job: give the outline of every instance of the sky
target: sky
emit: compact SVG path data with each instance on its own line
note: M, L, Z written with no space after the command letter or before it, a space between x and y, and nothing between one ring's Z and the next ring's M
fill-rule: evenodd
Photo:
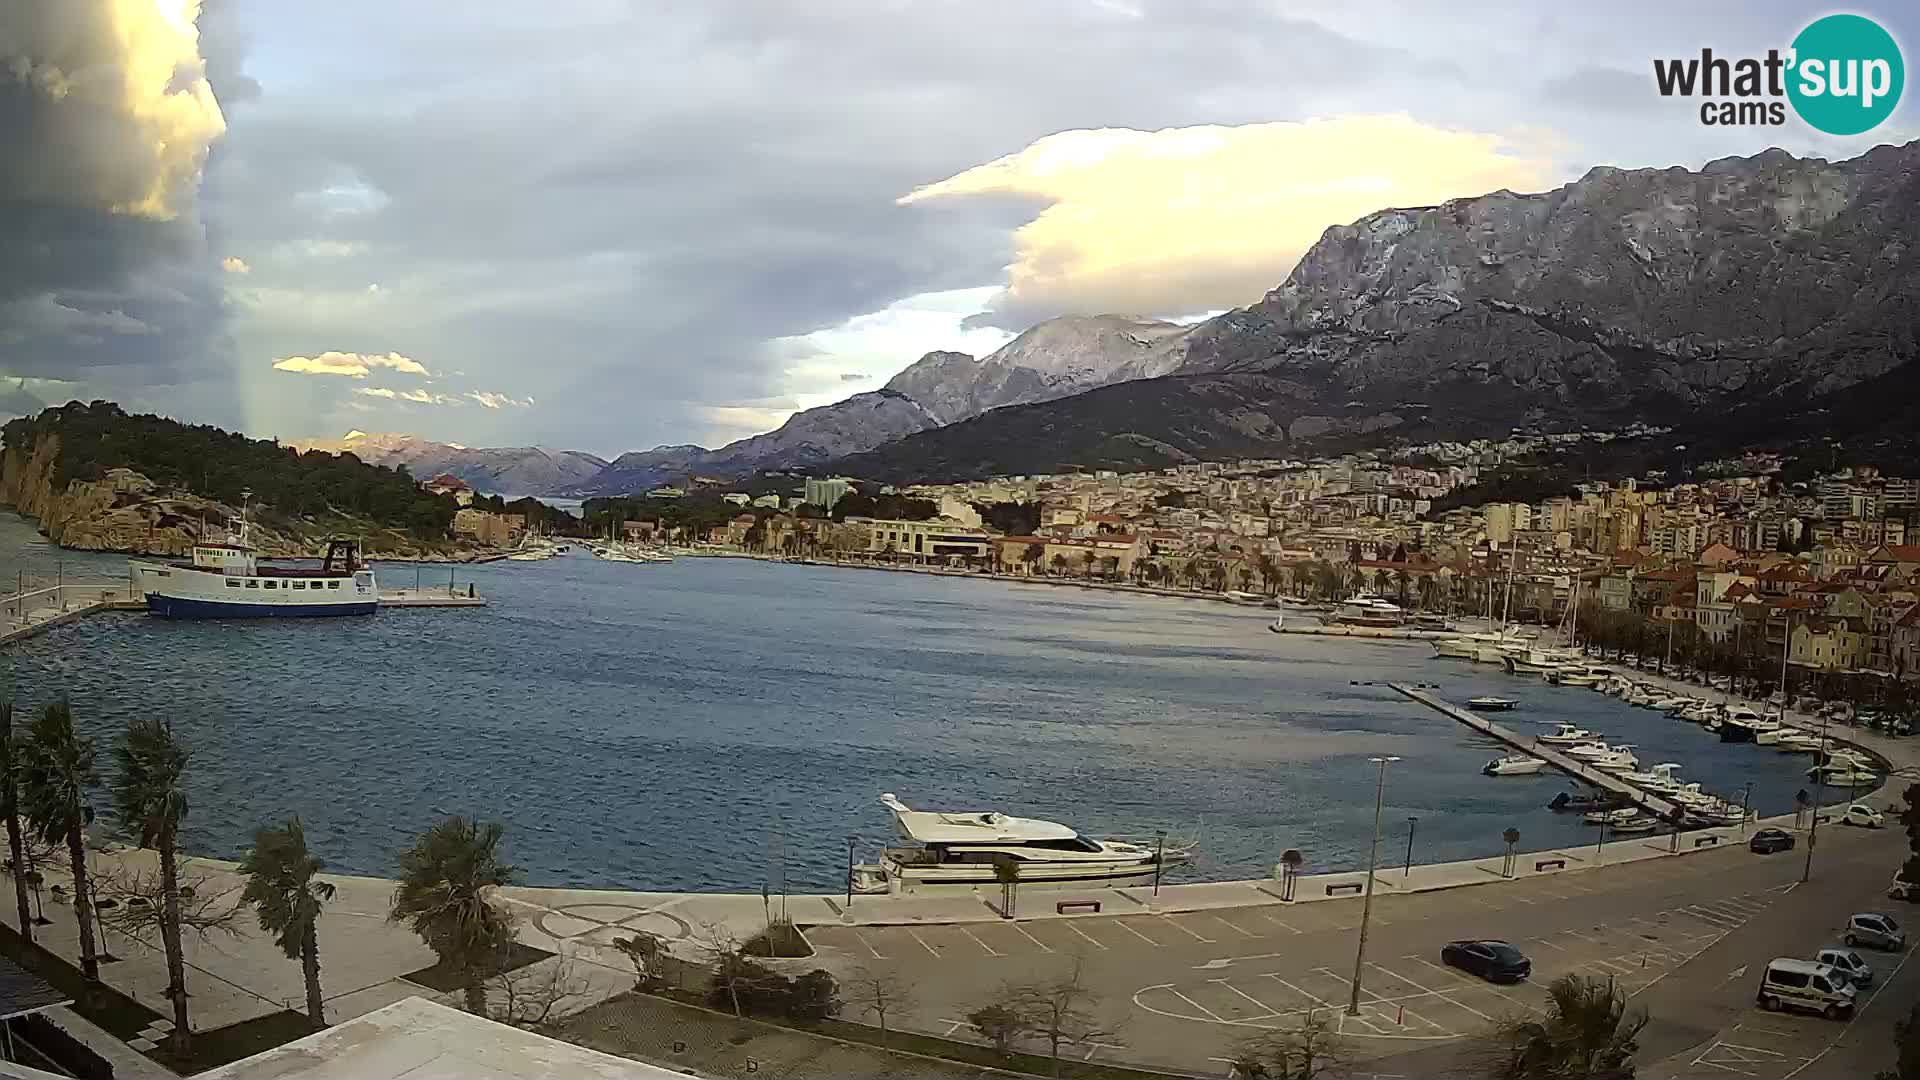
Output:
M471 445L541 445L606 454L689 441L711 446L777 426L791 412L875 388L930 349L987 353L1042 318L1112 312L1183 319L1248 303L1278 284L1323 230L1381 208L1568 183L1593 166L1693 167L1770 147L1838 159L1920 135L1911 97L1874 132L1838 139L1804 126L1707 128L1689 103L1659 98L1650 75L1654 57L1763 54L1830 9L1872 15L1912 52L1920 20L1912 5L1446 3L1266 0L705 0L697 5L591 0L445 5L365 0L10 0L0 11L0 394L0 414L93 397L280 439L336 437L350 429L408 433Z

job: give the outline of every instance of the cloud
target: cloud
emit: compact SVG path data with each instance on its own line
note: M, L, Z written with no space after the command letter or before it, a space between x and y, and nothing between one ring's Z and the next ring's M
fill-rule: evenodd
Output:
M485 391L472 391L463 396L478 403L486 408L496 410L507 407L524 407L533 405L533 398L517 399L507 395Z
M251 273L251 266L243 259L237 256L227 256L221 260L221 268L228 273L245 275Z
M1005 290L992 305L1012 328L1059 313L1180 314L1250 303L1279 282L1327 226L1345 224L1383 207L1431 205L1455 197L1505 188L1535 191L1555 176L1549 160L1511 146L1499 136L1427 126L1405 116L1386 115L1233 126L1205 126L1143 131L1127 129L1074 130L1046 136L1013 153L912 191L898 200L905 207L989 196L1020 196L1043 200L1044 207L1016 232L1016 252Z
M337 376L364 378L375 368L389 369L404 374L426 376L430 374L424 366L412 359L394 352L383 354L369 354L329 351L313 356L291 356L275 360L271 366L276 370L300 374Z
M139 3L92 0L29 0L9 5L0 16L0 81L11 82L11 95L37 117L32 152L20 153L21 143L10 143L9 165L0 171L0 199L80 206L166 221L179 214L199 177L209 145L227 129L198 51L198 0L151 0Z

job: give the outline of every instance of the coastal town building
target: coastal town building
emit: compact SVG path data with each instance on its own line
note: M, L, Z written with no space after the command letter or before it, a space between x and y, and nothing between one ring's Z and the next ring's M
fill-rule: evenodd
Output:
M482 544L495 547L506 547L518 542L526 528L526 517L521 514L506 514L469 508L457 510L452 523L452 532L457 536L473 540Z

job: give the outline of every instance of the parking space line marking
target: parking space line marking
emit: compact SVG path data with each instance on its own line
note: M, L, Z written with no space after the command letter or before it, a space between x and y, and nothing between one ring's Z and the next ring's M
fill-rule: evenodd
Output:
M1590 962L1594 966L1608 969L1617 974L1630 974L1637 970L1611 960L1599 959Z
M1496 1022L1493 1017L1449 996L1445 991L1433 990L1380 965L1369 962L1368 965L1387 975L1416 988L1424 995L1428 995L1449 1003L1477 1016L1490 1023Z
M991 956L1002 957L1006 955L994 949L970 930L964 927L956 927L973 940Z
M1297 935L1304 933L1301 930L1275 917L1264 910L1256 909L1257 914Z
M1069 922L1063 924L1070 930L1097 948L1107 952L1108 947Z
M875 959L887 959L884 955L878 952L868 940L856 930L851 930L852 934L872 956Z
M1331 1003L1289 982L1275 973L1264 973L1262 977L1270 978L1298 994L1316 1003L1322 1008L1332 1008Z
M1392 1010L1381 1007L1396 1004L1361 984L1357 989L1370 1000L1367 1004L1381 1014L1379 1018L1382 1023L1391 1023L1395 1026L1404 1026L1386 1018L1387 1013ZM1319 967L1314 970L1347 986L1350 993L1355 986L1352 981L1324 967ZM1405 1014L1439 1031L1449 1031L1401 1005ZM1359 1020L1370 1027L1374 1026L1370 1021ZM1361 1019L1348 1014L1347 1019ZM1376 1033L1387 1034L1376 1027Z
M1205 937L1177 922L1169 916L1163 916L1163 921L1168 924L1173 926L1197 940L1203 943L1216 943L1215 940Z
M1223 1023L1231 1023L1192 999L1177 989L1167 987L1168 992L1184 1001L1216 1022Z
M1560 932L1564 934L1593 944L1597 940L1575 930L1569 929Z
M1225 978L1208 980L1210 983L1214 983L1256 1005L1266 1012L1265 1016L1247 1018L1249 1021L1273 1018L1283 1014L1275 1010L1271 1006L1248 994L1234 986Z
M1147 943L1154 947L1163 947L1161 944L1119 919L1115 919L1112 924L1126 930Z
M1746 1046L1722 1041L1718 1044L1723 1047L1740 1051L1763 1054L1768 1056L1784 1058L1790 1056L1784 1053L1764 1048Z
M1227 920L1224 917L1217 914L1210 915L1214 920L1247 937L1254 938L1261 936Z
M917 942L931 955L935 957L939 957L940 953L918 935L911 927L903 927L909 935Z
M1529 939L1559 952L1566 953L1568 950L1561 946L1555 944L1544 938Z
M1011 922L1006 923L1044 952L1051 953L1055 951L1023 928L1016 922Z

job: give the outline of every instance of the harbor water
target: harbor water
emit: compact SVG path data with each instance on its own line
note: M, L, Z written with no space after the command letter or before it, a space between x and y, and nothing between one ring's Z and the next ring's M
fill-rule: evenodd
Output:
M924 575L711 558L660 564L610 564L582 554L450 570L491 600L485 609L393 610L357 619L207 622L106 614L55 628L9 649L18 701L29 709L63 694L102 747L135 715L167 718L193 749L187 843L194 853L236 858L257 826L298 814L333 870L388 875L411 836L444 814L461 813L506 823L509 856L531 884L640 889L836 888L850 836L864 858L892 837L881 791L926 808L992 810L1064 821L1091 835L1198 838L1201 856L1178 880L1262 877L1287 847L1301 849L1312 872L1365 864L1378 755L1400 756L1387 770L1381 865L1405 861L1410 822L1417 863L1497 854L1505 828L1519 829L1524 849L1597 841L1594 829L1544 807L1569 782L1562 776L1487 778L1478 769L1502 749L1382 684L1431 683L1450 702L1490 693L1519 700L1510 727L1566 720L1636 746L1643 767L1670 760L1706 788L1769 814L1790 812L1809 759L1764 747L1724 745L1702 729L1603 696L1432 656L1428 645L1282 636L1266 632L1271 613L1212 602ZM386 585L446 582L449 567L379 566ZM56 558L9 531L15 560ZM123 561L85 556L63 565L116 573Z

